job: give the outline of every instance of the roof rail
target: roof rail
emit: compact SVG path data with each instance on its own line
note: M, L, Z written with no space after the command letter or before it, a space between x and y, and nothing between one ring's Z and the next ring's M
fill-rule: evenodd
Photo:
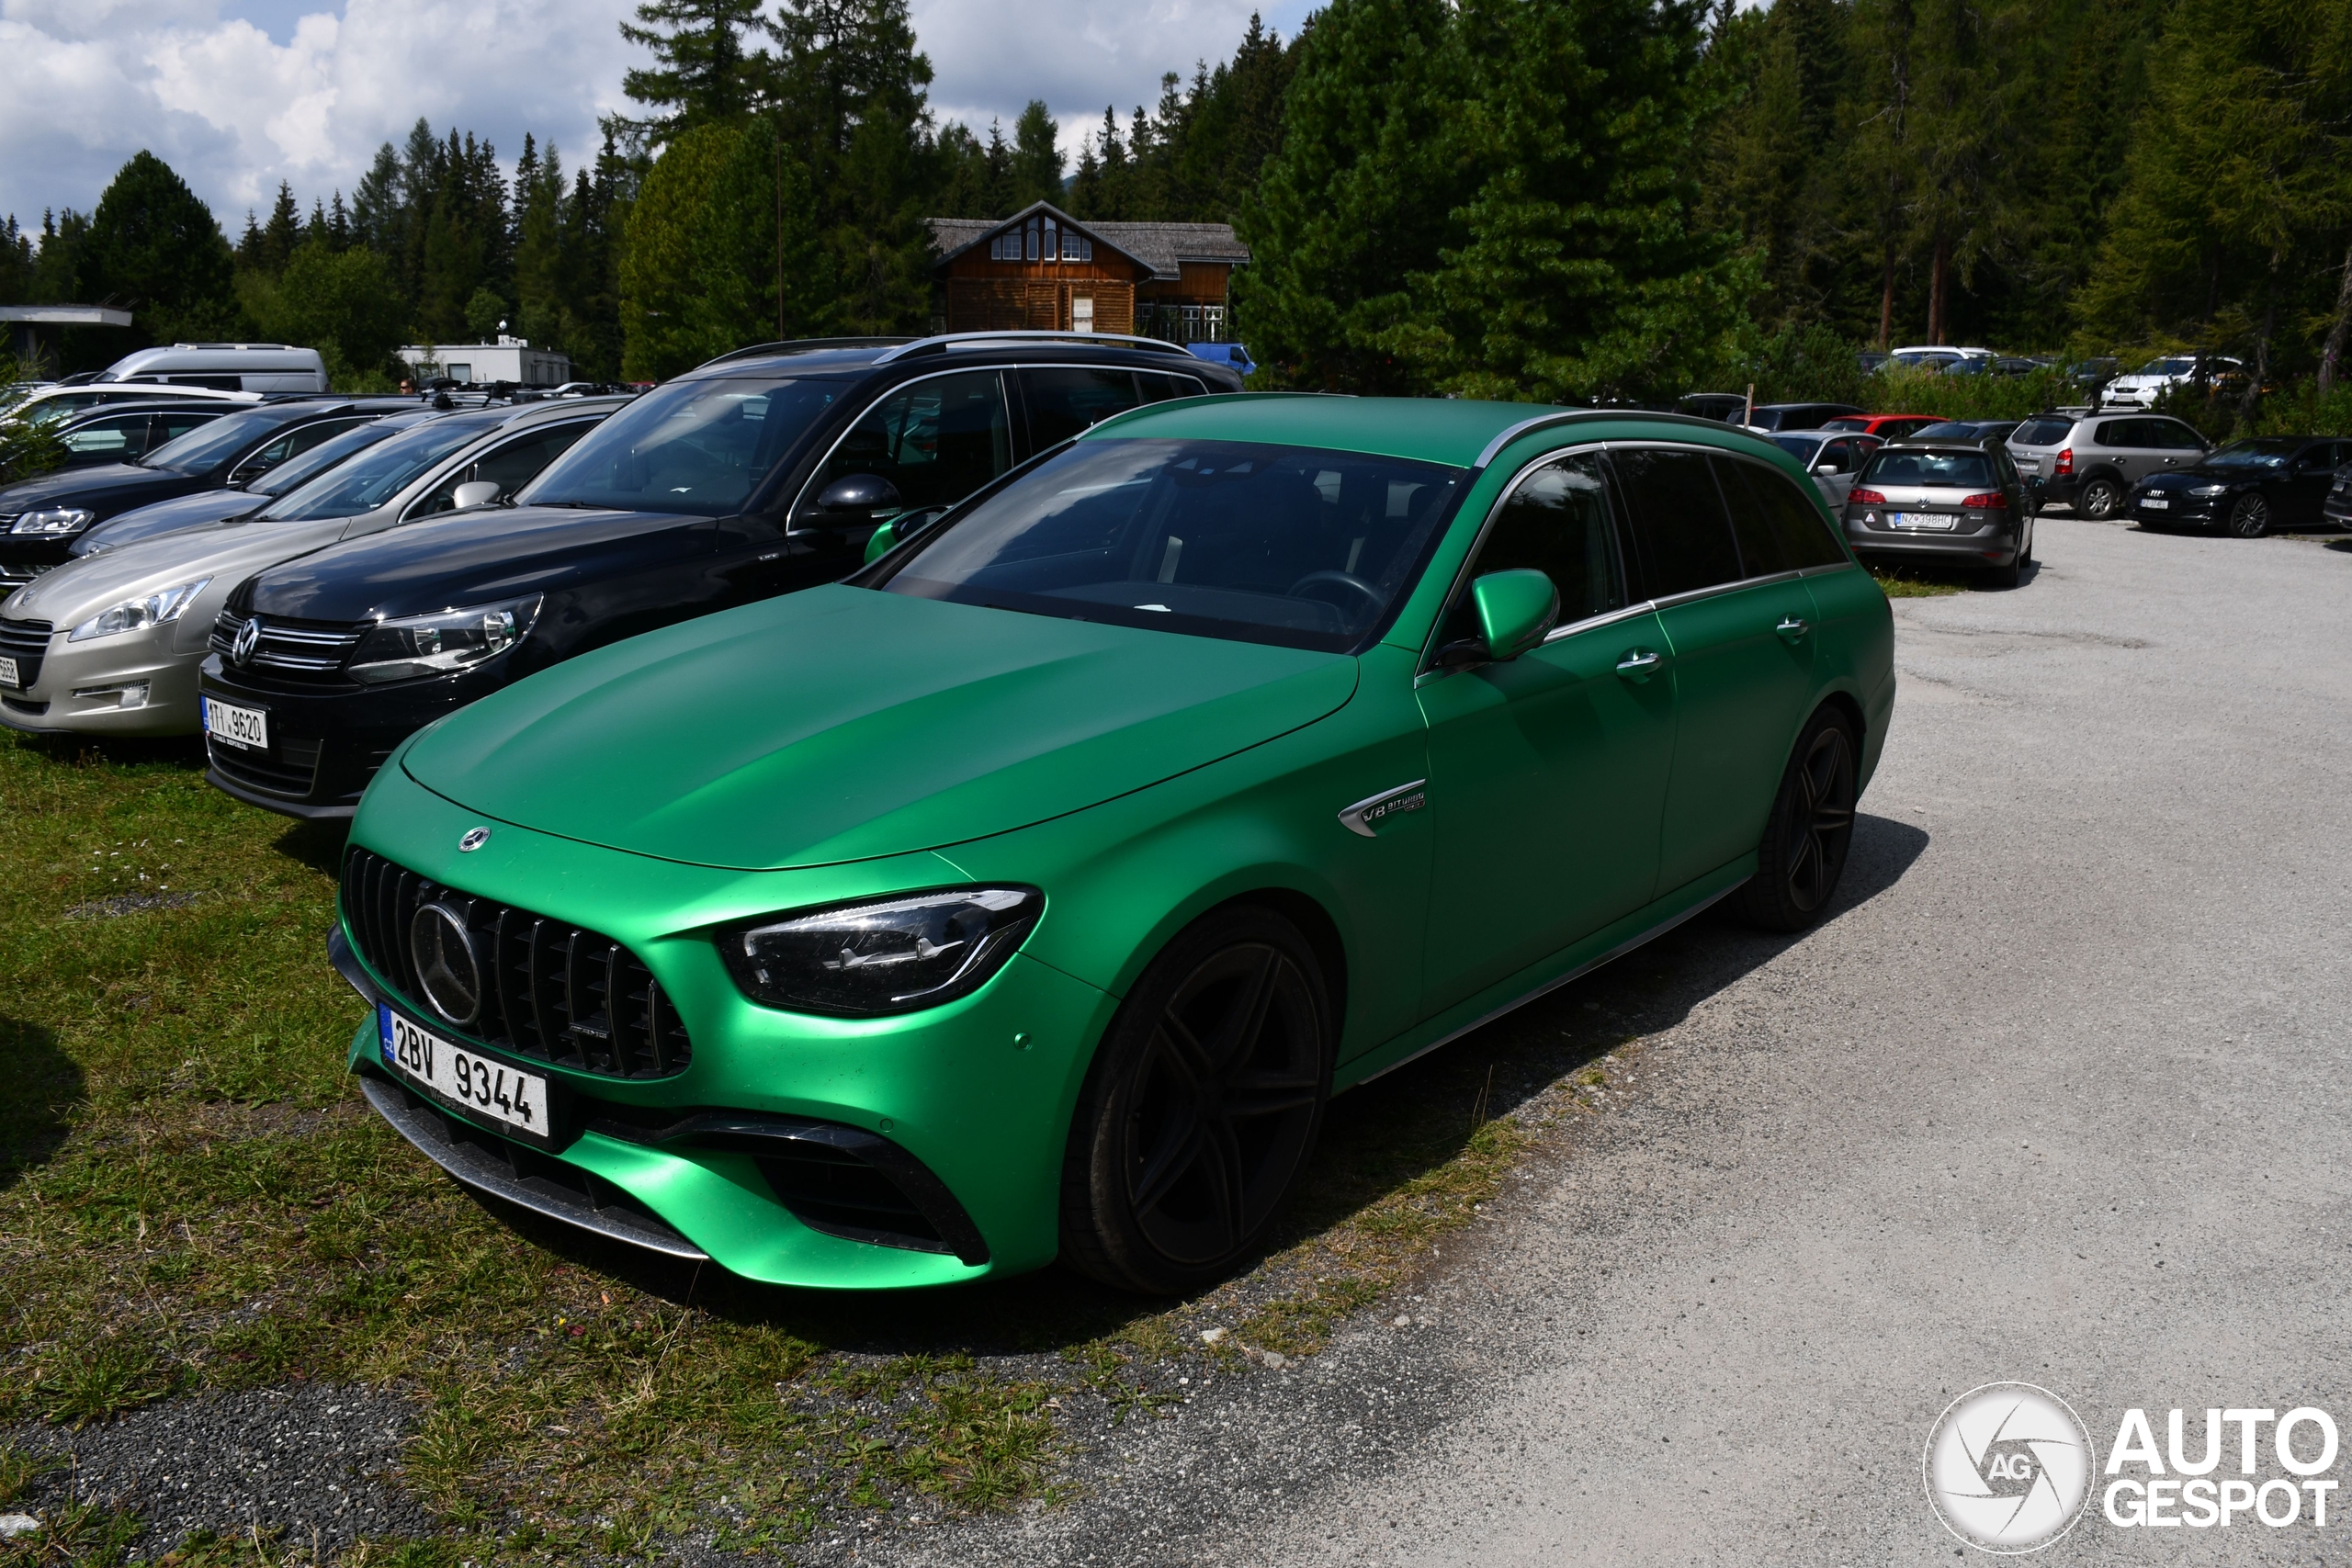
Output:
M1770 445L1763 434L1722 421L1668 412L1626 408L1565 410L1536 415L1513 424L1493 437L1472 464L1473 470L1482 470L1490 465L1505 447L1523 435L1546 428L1577 422L1634 419L1690 425L1720 433L1729 431Z
M787 351L800 351L867 346L886 347L910 342L908 338L894 336L858 336L784 340L744 346L714 357L694 367L697 369L731 361Z
M1050 330L1003 330L947 333L929 337L892 348L876 361L879 365L920 354L944 353L952 345L993 342L1015 343L1040 342L1119 344L1193 357L1185 347L1163 340L1124 334Z

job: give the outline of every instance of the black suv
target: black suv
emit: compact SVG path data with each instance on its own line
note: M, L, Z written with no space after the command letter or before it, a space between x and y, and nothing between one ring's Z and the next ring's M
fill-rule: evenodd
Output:
M907 340L827 340L760 345L719 358L642 395L558 458L495 517L475 512L350 540L261 572L234 592L218 623L198 684L208 707L232 711L262 748L211 742L209 781L239 798L301 818L348 818L376 769L413 731L490 692L585 650L715 610L837 579L858 568L886 520L899 534L1102 418L1145 402L1241 389L1238 374L1153 340L1002 332Z
M0 488L0 598L13 592L34 576L65 563L78 536L96 525L125 511L201 491L244 484L277 464L360 423L415 406L413 400L309 399L239 406L154 448L137 461L64 468Z

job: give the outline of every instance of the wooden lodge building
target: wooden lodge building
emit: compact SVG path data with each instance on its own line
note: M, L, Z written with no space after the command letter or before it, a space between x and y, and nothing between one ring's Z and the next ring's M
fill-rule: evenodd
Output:
M933 269L944 295L943 330L950 333L1020 329L1135 333L1184 344L1227 340L1230 275L1250 257L1227 224L1093 221L1078 220L1041 201L1003 220L930 219L938 260Z

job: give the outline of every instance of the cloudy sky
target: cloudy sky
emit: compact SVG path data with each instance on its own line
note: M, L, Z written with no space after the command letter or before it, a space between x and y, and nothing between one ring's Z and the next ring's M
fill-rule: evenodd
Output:
M488 136L510 165L526 130L558 146L572 166L594 146L596 117L621 106L620 74L637 55L616 30L634 0L0 0L0 50L8 86L0 96L0 210L35 228L44 208L90 209L115 169L141 147L163 156L209 202L233 239L248 208L266 208L280 178L290 181L303 206L338 187L349 192L381 141L401 139L418 116ZM1256 8L1287 38L1313 4L1301 0L911 0L920 41L936 71L932 101L941 119L1012 120L1029 98L1044 97L1063 123L1066 148L1114 102L1122 111L1156 100L1160 73L1228 56Z

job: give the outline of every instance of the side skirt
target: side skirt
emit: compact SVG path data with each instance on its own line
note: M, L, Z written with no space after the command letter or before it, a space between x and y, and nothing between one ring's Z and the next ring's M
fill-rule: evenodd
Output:
M1683 886L1569 947L1544 959L1337 1068L1333 1093L1366 1083L1446 1044L1600 967L1690 919L1751 879L1757 868L1757 856L1752 852Z

